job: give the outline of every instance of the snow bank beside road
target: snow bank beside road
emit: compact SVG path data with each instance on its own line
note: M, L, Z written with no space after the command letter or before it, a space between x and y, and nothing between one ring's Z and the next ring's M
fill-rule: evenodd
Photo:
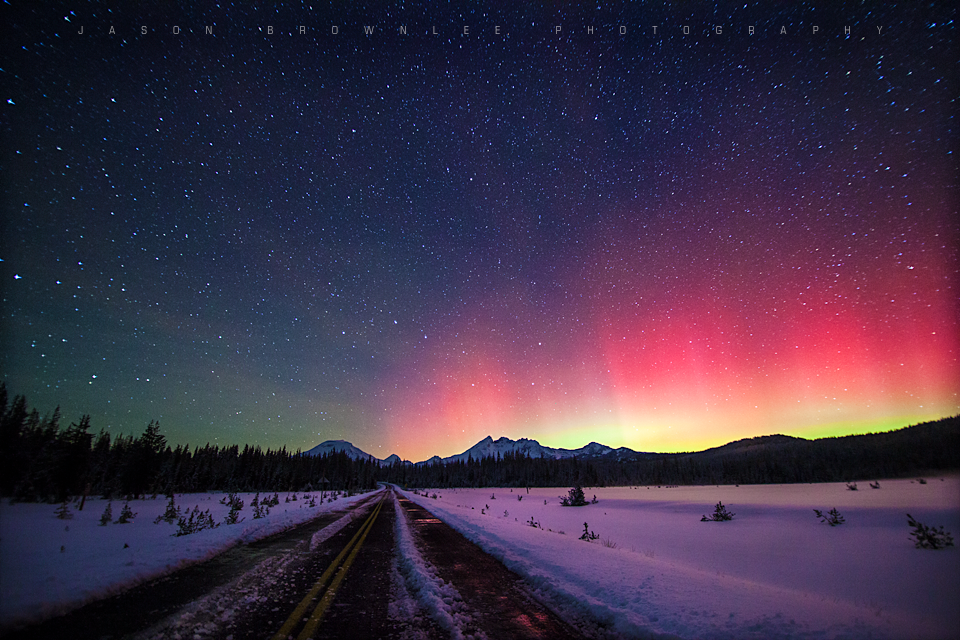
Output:
M909 481L883 481L880 490L849 491L844 484L588 489L588 498L596 493L599 503L570 509L559 506L560 489L434 490L439 499L407 494L520 574L570 619L590 620L613 636L642 637L653 635L705 638L939 638L952 637L960 626L960 550L929 551L914 549L906 522L907 511L925 524L943 525L956 536L960 529L960 479L948 478L923 485ZM812 509L828 510L835 507L847 518L844 526L830 527L816 519ZM699 522L720 500L737 516L731 522ZM579 540L585 520L602 539L591 543ZM528 525L531 518L544 529Z
M153 523L166 509L167 499L130 501L130 506L137 515L131 524L98 525L108 501L88 498L82 512L71 505L72 519L60 520L55 515L56 505L21 503L16 504L0 503L0 630L57 615L196 562L210 558L239 543L248 543L282 531L327 512L343 509L370 494L342 498L310 508L299 492L297 501L283 502L289 494L280 494L280 504L271 508L270 515L253 520L250 502L256 494L240 494L245 505L241 512L242 522L179 537L173 535L178 529L177 524ZM223 493L177 495L175 499L183 514L197 506L203 511L208 509L216 522L222 523L230 508L220 504ZM119 515L123 501L112 501L114 521Z
M391 493L396 512L395 529L398 555L397 559L398 569L405 582L407 589L411 590L422 608L449 633L452 640L460 640L464 638L463 627L470 622L461 597L455 587L439 578L431 565L425 561L415 543L410 529L410 525L403 509L398 502L395 493Z

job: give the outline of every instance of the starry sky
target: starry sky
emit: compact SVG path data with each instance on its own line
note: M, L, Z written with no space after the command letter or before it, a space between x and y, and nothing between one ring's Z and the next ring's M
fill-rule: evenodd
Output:
M138 434L155 418L171 444L247 444L295 450L342 437L381 459L392 453L414 461L460 453L487 435L534 438L547 446L576 448L593 441L645 451L695 451L745 437L776 433L813 437L880 431L960 413L956 23L952 3L704 3L693 1L503 8L514 3L308 3L280 10L226 3L6 3L0 105L2 381L44 413L60 404L67 421L89 412L95 430Z

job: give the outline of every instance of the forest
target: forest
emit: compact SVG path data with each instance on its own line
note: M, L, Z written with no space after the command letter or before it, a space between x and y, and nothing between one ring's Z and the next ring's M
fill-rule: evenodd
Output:
M656 453L635 453L554 460L508 454L502 457L412 466L397 463L380 469L380 480L413 487L534 487L676 485L843 482L913 477L960 470L960 415L883 433L807 440L783 435L760 436L700 452L664 454Z
M375 462L354 460L342 453L319 456L307 456L284 449L263 451L260 447L210 446L168 445L158 422L150 422L140 436L124 435L113 436L103 430L93 435L89 415L63 428L59 407L51 415L41 417L36 409L28 410L25 396L19 395L9 402L6 386L0 383L0 494L18 501L60 502L71 496L97 495L109 498L206 491L365 490L376 488L379 470Z
M810 440L780 435L756 437L700 452L671 454L619 452L603 456L560 459L532 458L522 454L415 465L399 462L389 465L374 461L356 460L342 453L314 456L250 446L168 445L158 422L150 422L139 436L93 432L89 415L62 427L60 409L44 416L27 406L26 396L18 395L10 402L5 384L0 384L0 495L19 501L61 502L71 496L96 495L110 498L207 491L234 491L369 490L384 481L407 487L533 487L792 483L852 481L919 476L960 470L960 415L883 433Z

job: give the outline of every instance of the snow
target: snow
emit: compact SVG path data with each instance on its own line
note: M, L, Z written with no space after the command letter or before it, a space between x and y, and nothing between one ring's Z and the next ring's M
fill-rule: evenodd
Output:
M327 455L338 452L344 453L353 460L366 460L380 462L377 458L361 450L348 441L342 440L327 440L304 453L305 455L316 456Z
M459 640L465 637L463 630L470 620L461 596L453 585L445 582L438 576L433 568L422 556L413 539L405 513L397 501L394 494L395 508L398 516L395 521L395 531L397 543L397 566L407 592L412 591L412 595L424 610L449 633L452 639Z
M58 505L20 503L16 504L0 503L0 630L54 616L213 556L241 542L246 543L272 535L326 512L343 509L365 496L343 497L311 508L298 492L298 501L284 502L289 493L279 493L280 504L273 507L265 518L253 519L250 504L256 493L240 494L245 504L239 515L245 519L236 525L226 525L185 536L174 536L178 524L153 523L166 509L166 498L130 501L131 508L137 514L132 523L100 526L100 518L108 503L103 499L87 499L83 511L70 504L73 519L61 520L54 515ZM197 506L203 511L208 509L216 522L222 523L230 508L220 503L223 493L177 494L175 499L183 514ZM119 517L123 501L114 501L111 506L114 520ZM337 530L346 524L347 517L330 525Z
M630 449L623 448L616 449L594 442L575 450L554 448L543 446L536 440L521 438L516 441L506 437L501 437L494 441L492 436L487 436L472 447L462 453L443 458L436 456L416 464L423 465L436 463L467 462L470 458L477 460L487 457L502 457L507 454L523 454L533 458L544 458L559 459L577 457L599 457L614 453L617 457L637 453ZM382 461L358 448L348 441L342 440L328 440L307 451L306 455L320 455L341 452L356 460L368 460L380 462L387 466L400 462L412 464L408 461L403 461L396 454L392 454Z
M915 549L907 522L907 512L923 523L960 534L960 478L948 477L923 484L912 480L882 481L880 490L863 483L853 492L843 484L609 488L585 489L589 500L595 493L599 503L581 507L560 507L559 500L565 489L491 489L429 490L437 499L408 493L411 498L454 527L528 580L539 596L573 623L597 635L619 637L746 638L953 638L960 626L960 551L956 546L938 551ZM819 521L812 510L837 508L847 521L833 528ZM699 522L702 515L710 515L719 500L736 516L729 522ZM579 540L585 521L601 538L591 543ZM543 529L528 525L531 516Z
M772 638L954 638L960 625L960 549L915 550L905 514L960 535L960 477L881 482L880 490L863 483L853 492L841 484L586 489L588 499L596 495L599 503L577 508L559 506L563 488L430 490L438 499L409 495L527 579L537 595L572 623L599 637ZM166 508L165 498L130 502L137 516L131 524L98 526L106 501L92 498L70 521L55 518L56 504L0 504L0 630L60 613L212 556L237 543L260 539L329 510L339 510L363 497L357 496L309 508L303 499L273 507L268 518L252 520L251 494L244 494L243 523L175 538L176 524L152 523ZM402 617L423 610L456 637L470 616L454 586L441 581L418 551L404 517L397 520L398 557L391 571L403 596L393 606L392 615ZM240 599L218 592L174 621L180 626L211 625L247 601L261 598L272 583L252 576ZM177 495L183 513L197 505L222 522L229 508L219 503L222 493ZM837 508L847 521L837 528L821 524L812 511ZM699 522L721 500L736 517L730 522ZM348 523L349 514L315 535L314 545ZM275 558L257 574L280 576L286 558ZM579 540L585 520L601 538L593 543ZM123 502L113 502L113 515L118 518ZM532 516L543 529L527 525Z
M590 456L598 456L614 451L609 447L593 442L577 450L559 449L544 446L535 440L524 438L515 441L506 437L501 437L494 441L491 436L488 436L465 452L442 459L443 463L456 462L467 462L469 458L477 460L487 457L501 457L507 454L524 454L532 458L548 458L559 459L585 455Z

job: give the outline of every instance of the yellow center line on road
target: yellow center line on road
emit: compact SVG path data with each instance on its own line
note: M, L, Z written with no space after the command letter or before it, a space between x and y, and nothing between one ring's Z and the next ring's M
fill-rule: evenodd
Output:
M370 515L361 527L328 567L305 597L299 604L278 632L273 636L272 640L286 640L298 624L316 596L330 580L343 559L350 555L333 584L339 587L339 584L373 524L383 504L384 496L382 496ZM326 608L325 602L332 599L335 586L330 587L308 622L309 632L313 632ZM309 635L306 628L299 638L305 638Z
M326 592L310 618L296 640L306 640L310 638L333 599L339 586L356 557L380 510L382 503L382 499L372 514L370 522L366 529Z

